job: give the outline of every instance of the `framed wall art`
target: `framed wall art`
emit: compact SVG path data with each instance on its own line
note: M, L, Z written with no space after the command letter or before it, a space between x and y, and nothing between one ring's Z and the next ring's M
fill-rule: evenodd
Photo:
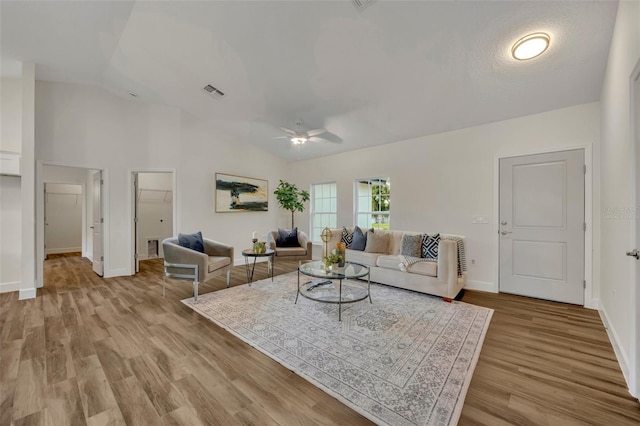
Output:
M268 211L268 180L259 179L220 173L215 173L215 212L239 212L262 211Z

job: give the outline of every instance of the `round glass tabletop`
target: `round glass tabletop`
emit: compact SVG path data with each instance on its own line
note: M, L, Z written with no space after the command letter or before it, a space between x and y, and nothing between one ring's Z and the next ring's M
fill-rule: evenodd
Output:
M312 261L308 262L301 262L298 269L302 274L317 278L334 279L344 279L359 278L369 274L369 267L361 264L350 262L345 262L345 267L339 267L336 269L327 269L322 261Z

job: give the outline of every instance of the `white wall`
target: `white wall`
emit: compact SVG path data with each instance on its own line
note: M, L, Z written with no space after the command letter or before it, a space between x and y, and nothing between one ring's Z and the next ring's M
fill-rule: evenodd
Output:
M10 176L0 176L0 292L14 291L19 290L21 279L21 229L22 225L21 214L21 178ZM20 153L22 141L22 83L20 79L2 77L0 81L0 150Z
M353 221L353 190L355 178L391 177L391 229L457 234L465 236L469 271L468 286L497 292L495 237L494 225L498 219L494 215L494 164L498 156L529 153L568 147L591 146L599 137L599 103L582 105L401 142L292 164L292 181L306 189L313 183L338 181L338 225L351 225ZM309 214L298 216L299 224L306 232L309 228ZM472 224L473 215L483 215L489 219L489 224Z
M37 81L36 89L36 159L46 163L106 170L108 177L105 182L105 203L109 206L104 228L109 250L105 254L105 276L127 275L131 273L132 241L131 170L160 169L175 169L178 187L175 199L178 204L178 228L173 233L202 230L204 236L231 244L236 247L236 260L241 260L240 250L250 246L251 231L256 230L266 232L275 225L280 212L272 195L269 212L219 214L214 212L214 173L221 172L268 179L271 193L286 169L286 162L241 141L220 139L215 125L180 113L177 109L149 104L137 99L122 97L95 87L63 83Z
M636 206L631 206L631 167L632 151L631 146L630 77L633 69L640 58L640 2L620 1L618 10L601 97L601 190L600 194L602 210L601 223L601 311L609 329L625 376L629 379L629 365L632 341L638 338L632 339L634 292L629 269L635 260L625 256L625 252L633 247L631 240L631 221L635 219Z
M82 185L54 183L48 183L45 187L45 240L46 254L78 252L82 252L83 226L84 194Z
M21 148L22 132L21 123L22 88L20 79L1 77L0 82L0 150L14 152L21 152Z

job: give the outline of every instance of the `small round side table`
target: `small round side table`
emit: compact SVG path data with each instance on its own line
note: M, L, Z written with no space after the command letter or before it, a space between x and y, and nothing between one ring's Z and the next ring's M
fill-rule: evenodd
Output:
M262 257L269 257L268 264L268 270L270 266L271 272L271 278L273 282L274 270L275 250L271 249L266 249L265 253L257 253L252 250L254 249L246 249L241 252L244 257L248 284L251 285L253 278L257 258ZM250 258L253 258L253 263L250 262Z

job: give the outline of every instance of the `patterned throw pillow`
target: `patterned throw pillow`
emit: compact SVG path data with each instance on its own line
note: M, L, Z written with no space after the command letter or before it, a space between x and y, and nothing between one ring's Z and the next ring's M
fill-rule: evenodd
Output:
M343 226L341 241L346 244L346 248L351 248L351 247L353 240L353 233L349 233L346 228L346 227Z
M418 257L422 257L421 254L422 243L423 239L423 235L411 235L405 234L402 236L401 247L401 254L405 256Z
M440 239L439 233L431 235L427 234L422 234L421 255L422 258L431 259L438 259L438 246Z
M350 248L353 250L364 251L366 246L367 236L366 232L363 232L363 230L357 226L356 226L352 235L352 243Z

